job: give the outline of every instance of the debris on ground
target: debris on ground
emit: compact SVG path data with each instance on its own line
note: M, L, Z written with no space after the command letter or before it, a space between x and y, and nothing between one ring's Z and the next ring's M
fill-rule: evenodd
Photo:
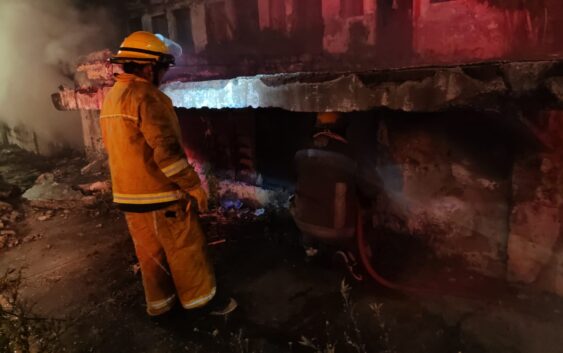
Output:
M111 208L109 197L111 185L105 161L101 159L89 163L82 155L67 150L63 155L48 157L42 156L23 150L16 146L3 146L0 152L0 249L8 249L23 244L41 239L44 233L40 231L30 231L25 225L27 221L49 224L57 224L59 219L65 221L71 217L71 210L86 210L86 212L97 212L96 218L102 210L105 215ZM90 174L85 175L81 174L81 169Z
M34 186L27 190L25 192L22 196L26 200L30 201L31 205L35 207L55 209L64 208L71 208L79 206L84 196L81 192L73 189L70 185L56 182L52 173L46 173L39 176Z
M54 215L54 211L52 210L48 210L48 211L44 213L37 217L37 220L41 222L47 221L47 220L51 219Z
M108 161L104 158L99 158L91 162L85 166L79 172L83 175L100 175L108 169L107 162Z
M108 179L104 181L97 181L92 183L82 184L78 186L82 192L86 194L96 192L107 193L111 192L111 183Z
M64 330L62 320L41 317L36 315L33 311L33 306L21 299L22 276L21 272L10 270L0 271L0 352L59 352L64 350L60 345L59 338Z
M18 245L19 241L16 237L17 233L16 231L17 221L20 219L21 215L18 211L17 212L11 204L6 202L0 201L0 249L5 247L10 248L14 246Z
M0 175L0 200L5 200L14 197L19 194L20 190L16 185L13 185L7 182L3 179L2 175Z
M13 209L12 205L6 202L4 202L0 201L0 211L9 211L13 210Z

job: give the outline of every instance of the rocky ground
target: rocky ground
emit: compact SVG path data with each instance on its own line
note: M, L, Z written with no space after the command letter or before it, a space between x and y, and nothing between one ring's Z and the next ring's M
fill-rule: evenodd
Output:
M378 252L382 259L376 265L394 279L433 290L405 293L383 289L371 281L353 282L344 270L323 258L311 260L304 256L290 218L283 210L267 210L264 214L245 207L215 210L202 219L208 235L220 285L238 299L241 308L230 317L219 319L178 310L164 321L152 321L145 315L140 277L132 245L122 215L111 207L103 164L91 165L79 156L69 155L51 159L40 158L14 148L0 150L0 220L0 277L0 306L0 351L71 352L324 352L507 352L560 352L563 345L563 301L559 298L495 282L444 264L427 265L416 249L406 248L396 241L384 241Z

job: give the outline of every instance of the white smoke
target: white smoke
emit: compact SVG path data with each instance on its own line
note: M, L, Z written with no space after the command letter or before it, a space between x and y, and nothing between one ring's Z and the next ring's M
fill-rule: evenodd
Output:
M113 38L114 31L106 26L108 15L101 10L78 11L69 0L0 0L0 129L3 123L13 129L18 127L34 131L41 153L52 153L53 145L79 147L82 143L81 123L77 112L58 112L52 104L50 96L61 84L72 85L72 70L76 61L81 55L104 47L106 38Z

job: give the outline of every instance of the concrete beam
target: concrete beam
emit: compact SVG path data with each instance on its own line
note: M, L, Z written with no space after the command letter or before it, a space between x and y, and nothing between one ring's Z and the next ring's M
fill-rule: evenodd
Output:
M445 110L452 107L469 105L473 102L492 95L505 95L509 90L503 79L499 77L482 81L471 77L458 68L434 69L419 73L423 74L424 78L398 81L379 81L383 78L376 75L349 74L337 75L316 74L304 75L268 75L202 82L173 82L163 86L163 91L171 97L175 106L183 108L209 108L213 109L232 108L279 108L299 112L338 111L346 112L371 110L377 108L384 108L412 112L429 112Z
M552 106L563 106L563 78L560 74L563 63L549 61L529 63L493 63L448 67L433 67L351 73L305 73L262 75L230 79L195 82L172 81L162 86L163 91L170 96L177 108L197 109L204 108L216 109L265 108L278 108L298 112L338 111L347 112L385 108L409 112L433 112L455 109L473 108L483 111L501 111L504 103L525 104L526 100ZM99 110L109 84L100 87L74 90L64 88L52 96L55 107L61 110Z

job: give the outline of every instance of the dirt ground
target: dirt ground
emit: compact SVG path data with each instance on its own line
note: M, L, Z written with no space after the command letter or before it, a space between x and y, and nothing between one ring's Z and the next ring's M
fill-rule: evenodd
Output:
M434 288L431 292L403 293L385 289L371 281L353 282L344 270L326 259L308 260L299 244L299 236L286 212L270 210L260 217L242 211L216 212L205 217L203 223L210 239L227 241L211 247L220 288L233 294L239 302L240 308L226 319L178 310L164 320L151 320L145 313L140 274L136 269L136 260L123 216L113 209L104 195L94 205L54 210L38 209L12 195L7 199L19 213L15 236L19 241L0 249L0 274L11 268L23 271L19 299L33 304L33 313L41 317L59 319L63 329L59 337L61 352L288 352L456 352L534 353L563 352L563 299L518 287L512 287L445 265L425 266L425 261L405 261L415 252L403 252L390 242L384 249L388 256L377 264L391 276L401 281ZM87 162L73 155L57 159L44 159L25 154L0 154L0 172L7 183L19 186L21 191L30 186L38 175L46 171L58 170L58 178L74 185L86 181L79 171ZM460 296L451 296L455 288Z

